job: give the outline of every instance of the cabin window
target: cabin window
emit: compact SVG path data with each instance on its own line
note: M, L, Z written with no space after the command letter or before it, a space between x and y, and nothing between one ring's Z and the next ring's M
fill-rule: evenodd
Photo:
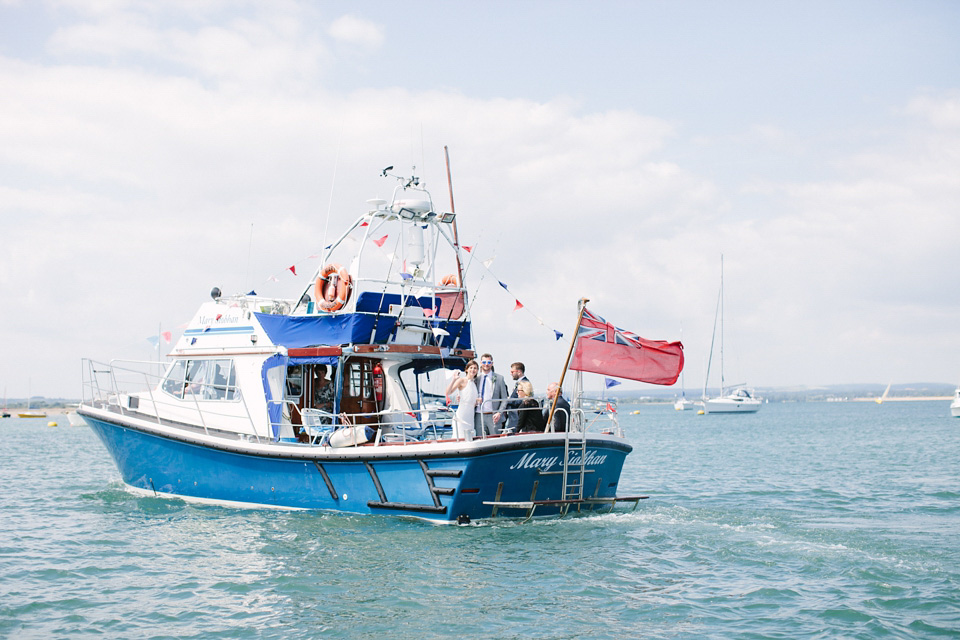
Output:
M163 390L167 393L178 398L182 398L185 378L186 361L177 359L169 370L162 384Z
M210 360L185 360L176 361L169 371L162 385L163 390L174 397L181 398L189 397L202 400L232 401L241 397L236 385L236 371L233 361L229 359L212 359Z
M291 365L287 367L285 394L286 398L292 400L299 399L303 393L303 367L300 365Z
M367 400L372 399L372 385L369 361L354 361L349 364L348 395L354 398L360 398Z

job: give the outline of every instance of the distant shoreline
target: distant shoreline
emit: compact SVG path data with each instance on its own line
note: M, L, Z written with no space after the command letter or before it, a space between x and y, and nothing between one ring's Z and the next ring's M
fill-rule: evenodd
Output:
M891 402L922 401L948 401L952 400L952 396L906 396L904 397L888 397L884 399L882 403ZM874 397L860 397L856 398L852 398L848 401L855 402L872 402L877 403L878 398Z

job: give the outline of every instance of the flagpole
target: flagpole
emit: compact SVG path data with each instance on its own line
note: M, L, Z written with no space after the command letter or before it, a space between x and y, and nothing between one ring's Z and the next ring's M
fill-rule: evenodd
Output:
M552 429L552 419L554 415L559 398L562 392L563 384L578 338L586 303L590 300L586 298L581 298L578 304L579 310L577 324L573 334L573 338L571 341L571 345L567 355L556 393L546 422L546 429ZM568 424L567 428L569 431L572 421L568 419Z
M465 290L465 286L463 276L463 271L460 256L460 247L459 243L456 217L454 216L452 223L454 242L457 248L455 253L456 257L459 286ZM453 191L448 146L444 146L446 168L451 209L451 213L455 214L454 198ZM453 305L450 306L452 311ZM448 320L450 319L448 314Z

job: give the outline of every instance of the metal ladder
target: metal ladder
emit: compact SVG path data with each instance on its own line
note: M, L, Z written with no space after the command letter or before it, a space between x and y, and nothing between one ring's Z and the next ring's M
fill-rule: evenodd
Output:
M586 446L587 440L585 432L568 432L564 442L564 461L562 481L563 487L563 500L574 500L579 501L583 500L583 491L585 482L586 466ZM579 453L579 463L570 465L570 452ZM571 445L571 439L574 434L579 439ZM577 502L577 512L581 505Z

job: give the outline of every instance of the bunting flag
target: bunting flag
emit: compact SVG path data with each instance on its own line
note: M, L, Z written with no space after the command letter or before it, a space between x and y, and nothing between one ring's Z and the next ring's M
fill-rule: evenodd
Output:
M524 306L519 300L515 300L515 306L514 311L518 310L524 307Z
M375 240L373 240L373 243L377 245L378 247L382 247L389 235L385 235L379 239Z
M169 331L165 331L161 333L161 335L165 343L169 344L171 342L172 338L172 333Z
M365 221L359 225L360 228L364 227L369 226L369 223Z
M563 337L563 333L557 330L552 330L554 331L556 340L558 340L558 341Z
M605 387L609 389L609 388L622 384L620 381L610 378L605 378Z
M292 272L292 273L295 277L297 275L296 270L296 265L292 265L287 268L287 269Z
M430 308L423 308L422 310L425 317L432 317L435 313L434 309Z
M255 290L251 290L251 291L246 294L246 295L251 296L256 296L257 294Z
M683 345L679 342L654 341L642 338L636 334L616 327L602 318L593 314L584 308L570 369L590 372L660 385L672 385L677 381L684 364Z
M617 410L615 406L613 406L610 402L606 402L606 410L611 413L617 413Z
M470 252L472 252L473 248L472 246L462 246L462 250L463 249L469 253Z
M494 261L494 258L490 258L486 260L481 263L489 270L490 267Z
M502 281L498 281L499 285L505 290L509 291L508 286L504 283Z
M275 276L271 275L268 279L268 281L277 282L279 282L279 279Z
M401 272L400 275L403 280L409 280L413 279L413 277L410 273Z

